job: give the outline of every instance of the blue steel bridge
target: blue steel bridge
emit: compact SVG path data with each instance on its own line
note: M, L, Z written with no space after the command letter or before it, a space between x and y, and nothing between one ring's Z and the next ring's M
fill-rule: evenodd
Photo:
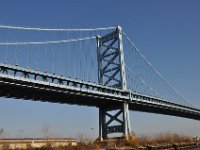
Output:
M175 116L192 119L200 120L200 109L192 104L171 85L154 67L137 48L120 26L104 28L84 29L59 29L37 28L8 26L0 25L0 96L10 98L56 103L91 106L99 108L99 139L102 140L109 137L112 134L121 133L122 136L128 139L131 133L129 117L129 110L161 114Z

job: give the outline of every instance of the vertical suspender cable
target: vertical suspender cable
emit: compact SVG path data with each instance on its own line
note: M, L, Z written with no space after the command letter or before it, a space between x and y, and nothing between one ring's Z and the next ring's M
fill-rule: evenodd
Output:
M82 77L82 73L81 64L81 60L86 58L82 57L81 58L81 54L83 57L84 52L82 50L82 46L81 48L82 44L81 42L83 41L80 41L80 51L79 49L80 55L78 56L79 58L79 65L80 71L79 69L80 73L79 75L80 77L79 76L80 80ZM80 37L78 38L82 38L82 35L80 30Z
M35 56L34 56L35 54L32 53L32 46L30 44L28 48L30 49L28 51L30 52L28 54L29 54L29 63L32 68L34 68L34 61L33 61L35 57ZM30 35L29 37L30 37L30 42L32 39L31 39L31 34ZM31 60L31 57L33 60ZM31 32L30 32L31 33Z
M61 69L61 75L62 75L66 74L64 72L64 55L65 57L64 49L64 45L65 47L64 43L61 43L60 49L60 53L61 65L60 63ZM62 33L60 30L60 38L62 41Z
M87 69L86 66L87 57L87 53L86 42L88 40L84 41L83 42L84 56L83 65L82 63L83 69L83 79L85 82L85 77Z
M56 58L57 60L56 55L55 48L55 44L52 45L53 49L53 58L52 56L53 63L53 72L56 73ZM55 31L53 35L54 41L55 39Z
M87 62L86 66L87 72L86 71L86 76L87 80L86 78L87 82L89 80L89 76L90 70L89 71L90 67L90 62L89 57L90 49L89 42L91 41L87 41L87 60L86 64Z
M47 72L48 71L47 66L47 59L48 61L47 52L47 46L49 46L45 44L45 57L44 55L45 59L44 57L45 68L44 69L46 70L43 70ZM43 33L45 34L45 39L47 39L47 32Z
M75 50L75 44L76 43L72 42L72 52L73 66L73 77L76 78L75 72L76 64Z
M67 54L66 52L67 56L66 58L67 58L66 64L67 62L66 67L66 73L69 77L70 76L72 75L68 73L70 73L70 70L72 70L69 64L70 62L69 57L70 59L70 43L67 43ZM69 41L70 36L69 29L67 32L67 38ZM73 60L73 59L72 58L72 60Z
M5 54L4 64L5 63L7 63L7 57L8 49L8 45L6 45ZM7 28L6 33L7 31L6 38L7 43L9 39L9 30Z
M37 53L38 49L38 45L36 45L35 56L35 70L38 70L37 61L38 63L38 54ZM38 33L39 34L37 30L36 32L36 36L37 40L39 39L38 35L39 37Z
M24 46L25 52L24 50L25 56L25 64L24 67L25 65L28 69L29 64L28 66L28 61L29 57L28 52L29 48L28 50L29 46L27 45ZM28 34L26 38L29 39ZM21 50L22 52L22 49Z
M51 56L51 60L52 68L52 72L55 73L54 68L54 59L53 61L54 55L54 44L52 44L51 49L52 47L51 53L52 51Z
M89 81L92 81L92 76L93 70L92 66L93 67L92 63L93 64L91 55L92 53L92 40L90 40L90 50L89 54L90 64L90 70L89 74L90 72L89 77ZM92 33L91 31L91 35L92 37Z
M18 66L18 46L16 44L15 51L15 55L16 53L15 60L15 65ZM19 43L19 31L17 31L17 40Z
M58 46L58 53L59 65L58 63L59 70L59 74L62 75L63 74L62 71L62 44ZM62 32L57 32L60 34L58 35L60 40L62 40L61 33Z

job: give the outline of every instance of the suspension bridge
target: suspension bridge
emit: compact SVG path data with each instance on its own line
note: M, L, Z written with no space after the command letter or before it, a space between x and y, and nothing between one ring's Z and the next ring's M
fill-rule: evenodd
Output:
M125 32L123 32L121 26L104 28L84 29L60 29L38 28L8 26L0 25L0 96L10 98L56 103L71 104L90 106L99 108L99 139L103 140L113 134L120 133L124 138L128 139L131 133L129 117L129 110L161 114L182 117L191 119L200 120L200 109L191 103L172 86L154 67L137 48Z

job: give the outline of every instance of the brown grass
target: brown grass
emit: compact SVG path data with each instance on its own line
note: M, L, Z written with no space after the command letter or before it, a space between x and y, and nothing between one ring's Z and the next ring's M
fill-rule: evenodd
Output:
M135 138L133 138L129 140L129 144L135 147L138 146L144 146L153 145L155 146L167 144L183 143L187 143L192 142L192 138L189 136L175 134L167 133L162 133L164 134L160 134L152 136L142 135L144 136L139 136Z
M77 146L72 146L56 148L50 148L39 149L42 150L90 150L106 148L106 149L118 147L123 147L130 146L134 148L137 148L141 146L146 147L151 145L152 146L162 146L168 144L172 145L175 144L186 143L184 144L193 142L192 138L189 136L175 134L167 133L161 133L163 134L159 134L152 136L145 135L139 136L132 136L129 140L128 142L118 141L113 143L111 142L107 143L107 145L102 145L102 143L98 143L98 141L93 141L88 142L88 139L85 135L80 138Z
M80 144L80 143L76 146L70 146L62 147L54 148L48 147L40 148L36 149L38 148L32 148L28 150L91 150L89 149L93 150L96 149L100 149L99 145L95 144Z

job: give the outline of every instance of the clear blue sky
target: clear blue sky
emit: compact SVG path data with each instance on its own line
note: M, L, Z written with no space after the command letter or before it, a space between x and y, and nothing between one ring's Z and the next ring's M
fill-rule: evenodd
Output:
M5 25L58 28L84 28L103 27L121 25L126 32L137 46L148 59L176 88L193 103L200 106L200 96L199 92L200 86L200 30L200 1L198 0L145 0L102 0L100 1L90 0L18 0L0 0L0 24ZM86 133L90 136L94 137L98 137L98 112L97 108L78 106L53 104L18 100L0 98L0 128L4 128L11 137L20 136L23 129L23 136L30 137L38 137L43 136L41 130L44 124L49 124L52 134L59 136L74 137L80 133ZM131 112L130 116L131 118L132 129L138 134L151 134L169 131L175 133L180 133L194 135L200 135L200 122L181 118L159 115L136 112Z

